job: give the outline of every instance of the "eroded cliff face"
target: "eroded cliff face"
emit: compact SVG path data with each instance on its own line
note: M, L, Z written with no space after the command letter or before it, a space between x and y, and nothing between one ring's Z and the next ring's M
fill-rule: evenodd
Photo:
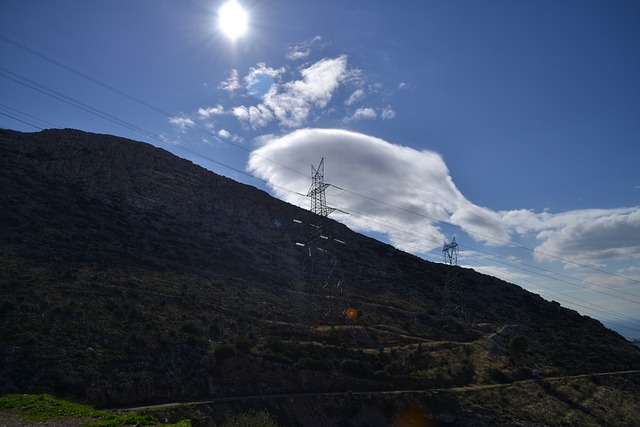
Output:
M430 263L359 234L329 219L322 225L327 234L347 243L331 251L332 278L341 282L309 282L309 249L295 244L309 240L310 226L318 218L252 187L224 178L149 144L73 130L53 130L30 134L1 130L0 141L0 392L50 392L101 405L120 405L234 395L439 388L516 381L536 368L551 376L638 368L640 353L621 337L594 321L505 282L467 269ZM325 424L345 420L340 411L353 411L351 419L368 419L366 402L345 396L326 402ZM441 406L433 395L420 404L430 408L433 420L459 416L464 405ZM515 356L509 345L517 337L525 337L527 350ZM305 399L306 410L290 418L301 421L316 409ZM282 411L295 412L289 404L273 403ZM351 319L343 314L347 306L358 314ZM536 390L556 402L552 392ZM380 402L398 410L403 406ZM561 401L561 407L577 407Z

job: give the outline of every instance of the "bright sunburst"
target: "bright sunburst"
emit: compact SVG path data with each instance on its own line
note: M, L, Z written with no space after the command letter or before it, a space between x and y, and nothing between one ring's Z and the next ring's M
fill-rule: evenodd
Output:
M220 31L231 40L234 40L243 35L247 29L248 17L246 12L236 0L230 0L223 4L219 10L218 15L218 22Z

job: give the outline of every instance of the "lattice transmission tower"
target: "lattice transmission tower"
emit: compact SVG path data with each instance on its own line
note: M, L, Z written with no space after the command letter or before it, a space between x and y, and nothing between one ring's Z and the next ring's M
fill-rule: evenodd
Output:
M333 212L336 208L327 207L325 191L330 184L324 183L324 158L322 158L318 167L311 166L312 174L312 183L307 195L307 196L311 198L311 206L310 211L322 217L326 217Z
M297 223L309 227L305 242L296 242L297 246L304 248L304 255L301 280L298 287L298 292L302 299L298 306L302 324L306 324L310 341L312 329L322 325L333 325L348 322L354 322L356 310L351 307L349 303L344 281L341 274L336 249L347 244L333 236L326 223L326 218L336 209L327 206L325 191L330 184L324 183L324 157L317 168L312 165L312 183L307 195L311 200L310 215L306 221L293 219Z
M442 306L441 311L455 316L461 320L465 320L467 316L466 310L465 310L460 297L459 283L460 279L458 270L453 268L447 268L445 280L442 291ZM445 242L442 251L445 264L452 265L457 265L458 261L458 244L454 235L450 243Z
M444 243L442 251L443 253L444 263L452 265L457 265L458 261L458 244L454 236L450 243Z

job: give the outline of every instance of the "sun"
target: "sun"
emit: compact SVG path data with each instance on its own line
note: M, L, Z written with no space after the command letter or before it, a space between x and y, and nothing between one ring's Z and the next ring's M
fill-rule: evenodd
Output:
M247 31L248 17L246 12L236 0L229 0L221 6L218 12L218 23L220 31L227 37L232 40L234 40L243 35Z

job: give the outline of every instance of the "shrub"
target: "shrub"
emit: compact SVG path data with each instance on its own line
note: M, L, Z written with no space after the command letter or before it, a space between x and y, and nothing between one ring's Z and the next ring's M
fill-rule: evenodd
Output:
M236 349L234 345L227 343L220 343L215 345L214 350L214 354L218 359L223 360L233 356L236 354Z
M511 377L501 370L496 368L491 368L488 372L488 376L490 380L497 383L504 384L513 382L513 379Z
M239 336L236 340L235 345L236 349L241 352L246 353L250 351L252 346L251 340L248 337L244 336Z
M283 352L284 349L284 345L281 339L277 337L271 336L267 336L265 340L265 346L269 349L274 352L279 353Z
M206 338L199 336L189 335L186 340L186 344L194 348L200 347L204 347L208 345L208 342Z
M341 362L340 367L344 372L358 376L364 376L368 375L368 371L362 361L350 359L346 359Z
M222 427L278 427L276 423L271 418L270 414L263 410L262 411L256 412L252 411L248 413L231 416L227 415L225 421L222 425Z
M510 341L509 346L509 350L514 366L518 366L523 356L528 348L528 341L527 337L523 336L517 336Z
M295 368L300 369L311 369L324 371L328 370L327 366L320 360L314 359L310 357L304 357L295 363Z
M193 335L201 335L202 331L200 325L196 322L192 320L189 320L182 325L181 330L182 332Z

